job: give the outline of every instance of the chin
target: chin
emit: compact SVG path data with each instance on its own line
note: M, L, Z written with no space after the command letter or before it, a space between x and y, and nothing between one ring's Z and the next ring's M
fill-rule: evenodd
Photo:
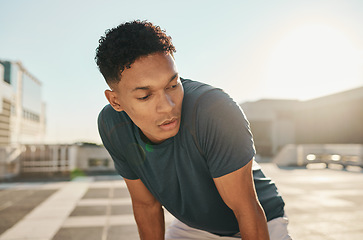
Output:
M169 138L173 137L177 135L179 131L179 127L178 125L177 129L173 130L173 133L169 134L171 135Z
M164 141L170 138L174 137L178 134L179 130L179 126L177 129L175 129L169 133L165 134L163 138L164 139L160 141Z

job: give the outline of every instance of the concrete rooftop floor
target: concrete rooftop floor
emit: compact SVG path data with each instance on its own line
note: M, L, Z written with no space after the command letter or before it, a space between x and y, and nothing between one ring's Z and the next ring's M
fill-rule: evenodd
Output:
M75 239L100 240L112 240L121 239L134 240L139 239L134 219L132 214L131 201L125 184L121 177L108 176L81 178L71 182L41 182L23 183L17 182L0 184L0 240L70 240ZM350 171L335 169L318 168L314 169L298 168L280 168L270 163L261 164L266 175L272 178L276 183L286 203L286 211L290 220L289 229L293 239L308 240L333 240L338 239L363 240L363 173L361 169ZM166 221L167 225L173 220L172 216L166 212Z

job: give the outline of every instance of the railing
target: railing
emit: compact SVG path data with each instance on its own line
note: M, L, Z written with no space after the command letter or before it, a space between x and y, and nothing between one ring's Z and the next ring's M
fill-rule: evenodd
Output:
M69 172L74 168L75 163L72 148L77 147L73 145L21 145L14 147L7 146L5 147L0 147L0 179L10 179L21 174L34 173L65 173Z
M0 147L0 179L2 178L6 179L11 178L19 174L20 170L20 168L19 159L22 152L22 147L20 146L7 146L5 147Z
M361 160L362 158L358 156L354 155L349 155L329 154L319 154L311 153L306 156L308 163L312 163L339 164L343 166L343 167L350 166L358 166L363 167L363 164Z
M77 144L67 145L37 145L28 144L24 145L20 145L17 147L0 147L0 179L6 179L11 178L20 174L27 174L31 175L36 173L57 174L67 174L77 168L89 172L110 171L114 171L113 161L104 147L95 145L81 145Z
M71 163L72 155L71 156L72 150L71 152L72 145L24 145L23 149L24 149L20 159L21 161L21 172L25 173L38 172L67 172L71 171L73 167Z
M306 144L296 145L290 144L286 146L274 157L273 162L279 165L286 166L305 166L311 163L322 163L329 164L333 163L342 165L343 167L350 166L356 166L363 167L363 144Z

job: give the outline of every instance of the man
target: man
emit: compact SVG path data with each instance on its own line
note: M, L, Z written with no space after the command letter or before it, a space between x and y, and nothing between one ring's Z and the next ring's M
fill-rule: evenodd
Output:
M284 203L274 184L264 176L258 165L253 161L255 150L248 122L239 106L223 91L201 83L180 78L173 56L175 49L170 38L159 27L144 21L134 21L122 24L106 32L105 36L101 37L96 53L96 62L111 90L106 90L105 94L110 104L101 111L98 121L100 135L104 144L114 161L116 170L124 178L131 196L134 214L141 239L245 239L290 239L287 230L287 220L284 216ZM165 233L163 206L176 218Z

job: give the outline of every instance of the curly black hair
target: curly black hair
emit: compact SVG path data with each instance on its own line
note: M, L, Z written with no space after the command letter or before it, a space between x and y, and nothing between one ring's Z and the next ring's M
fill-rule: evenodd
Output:
M132 64L139 58L157 52L163 52L173 54L176 50L171 41L171 37L166 35L164 30L163 30L158 26L146 21L134 20L136 21L126 22L114 28L106 30L105 35L100 38L99 45L96 50L95 60L100 71L104 77L108 85L118 83L121 79L121 75L124 70L130 68Z

